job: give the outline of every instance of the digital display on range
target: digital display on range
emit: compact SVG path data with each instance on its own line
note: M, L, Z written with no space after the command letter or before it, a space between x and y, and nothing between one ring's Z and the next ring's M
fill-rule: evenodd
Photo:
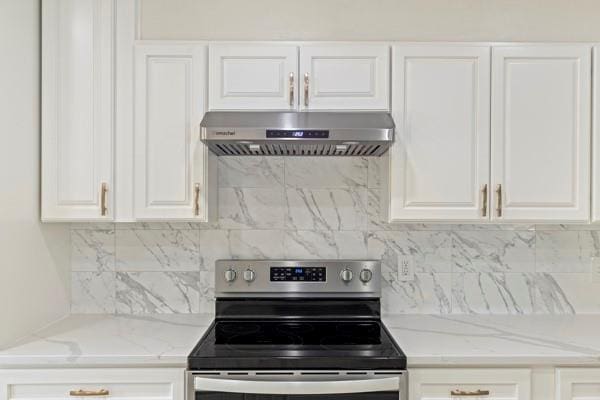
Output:
M270 267L270 280L273 282L281 281L282 282L326 282L326 267L285 267Z
M266 132L266 138L295 138L318 139L325 139L329 137L329 130L277 130L268 129Z

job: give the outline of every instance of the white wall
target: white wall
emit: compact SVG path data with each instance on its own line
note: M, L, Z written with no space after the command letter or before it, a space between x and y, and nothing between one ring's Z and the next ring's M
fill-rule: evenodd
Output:
M69 270L70 239L67 225L42 225L39 220L40 103L40 0L0 0L0 222L0 346L31 332L68 313L69 309Z
M442 41L446 40L497 41L600 41L600 1L596 0L167 0L140 0L142 5L141 24L142 39L221 39L244 40L266 39L273 40L427 40Z

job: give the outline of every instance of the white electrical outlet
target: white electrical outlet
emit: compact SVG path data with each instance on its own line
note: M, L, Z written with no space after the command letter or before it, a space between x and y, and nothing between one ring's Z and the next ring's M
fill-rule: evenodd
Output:
M592 282L596 283L600 283L600 257L592 257L591 260L591 278Z
M412 258L408 256L400 255L398 257L398 266L397 277L398 281L414 281L414 264Z

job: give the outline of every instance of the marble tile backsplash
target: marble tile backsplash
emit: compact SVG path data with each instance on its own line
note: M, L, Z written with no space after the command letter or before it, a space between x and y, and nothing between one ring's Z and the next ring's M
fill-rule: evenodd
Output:
M71 229L72 243L72 311L78 313L183 313L212 312L214 305L214 262L219 258L298 258L302 259L373 258L383 261L383 310L388 313L479 314L552 314L600 313L600 282L594 280L590 273L593 258L600 257L600 226L445 224L386 224L380 216L381 174L380 158L220 157L219 162L219 219L210 225L181 222L114 224L73 224ZM415 268L414 281L399 281L397 273L399 260L408 256Z

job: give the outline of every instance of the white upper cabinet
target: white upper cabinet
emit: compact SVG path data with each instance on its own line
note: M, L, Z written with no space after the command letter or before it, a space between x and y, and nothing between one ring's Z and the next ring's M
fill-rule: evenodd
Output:
M393 47L392 113L396 124L395 142L389 152L389 170L386 199L388 218L391 222L403 220L480 220L488 218L489 146L490 135L489 126L490 48L485 46L425 45L398 45Z
M209 198L216 195L216 189L208 187L213 185L214 166L210 166L214 158L199 140L199 126L204 110L206 47L202 45L175 44L161 45L136 45L135 74L135 193L134 211L136 219L178 219L207 221L212 211L209 207L216 203Z
M493 219L511 221L588 221L590 213L590 161L591 47L586 45L518 45L493 48L492 64L492 184L494 192Z
M331 44L327 45L305 45L300 47L300 70L301 90L300 109L325 110L389 110L389 104L390 65L389 58L390 49L388 45L376 44Z
M531 400L531 371L527 369L488 369L484 368L474 369L467 369L453 368L449 369L437 368L429 369L411 369L409 380L409 400L443 400L466 399L509 400Z
M600 57L600 45L594 48L593 92L592 97L593 95L593 133L592 174L592 201L593 205L592 214L592 221L596 223L600 222Z
M180 368L83 368L79 367L73 368L59 369L55 368L39 369L0 369L0 400L29 400L33 399L42 400L94 399L143 400L183 400L185 396L185 370Z
M298 50L296 46L290 45L264 44L211 44L209 48L209 110L293 110L297 108L298 79L297 75L298 57Z
M113 68L114 0L43 0L42 5L42 193L41 219L45 221L78 220L111 220L113 215L113 122L114 118L113 101Z

